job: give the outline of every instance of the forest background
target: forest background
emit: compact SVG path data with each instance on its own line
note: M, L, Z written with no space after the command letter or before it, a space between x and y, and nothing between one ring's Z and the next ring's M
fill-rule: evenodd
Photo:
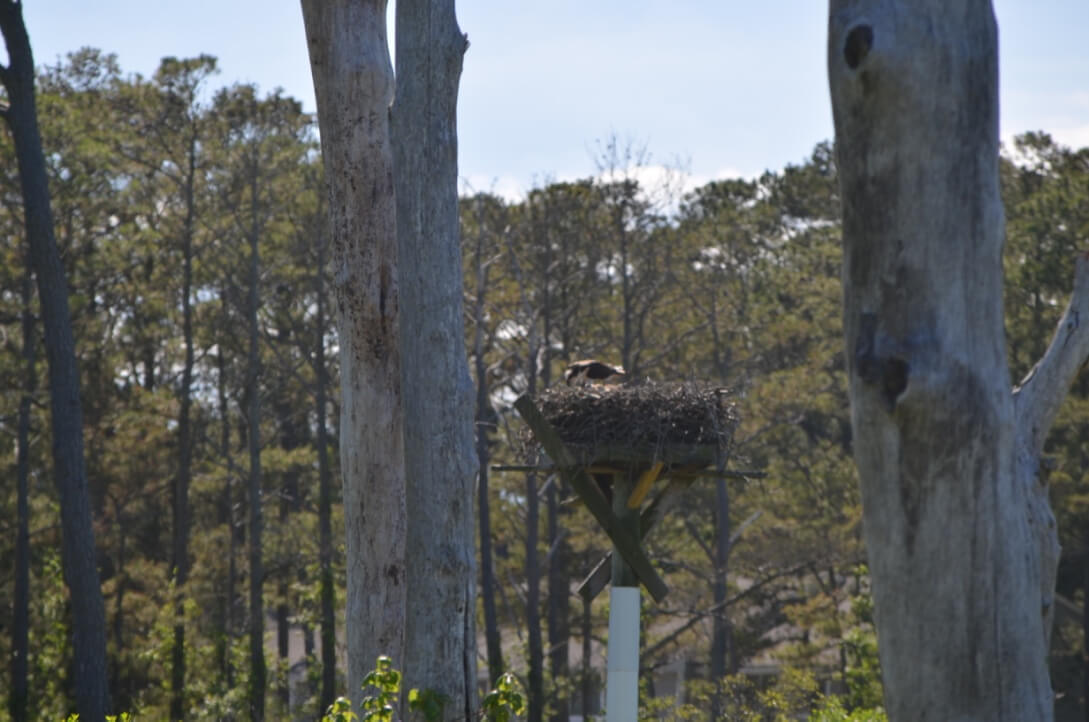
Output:
M248 596L254 578L268 600L271 709L288 705L288 632L300 633L307 656L299 705L313 717L327 702L318 631L324 627L322 590L343 600L343 549L322 549L324 521L333 545L343 538L336 495L337 343L324 269L326 211L314 120L295 99L245 84L204 92L217 64L214 58L166 59L152 78L126 75L111 55L86 49L40 71L39 106L57 230L69 283L82 382L87 460L108 629L113 707L165 719L170 704L176 599L183 600L187 628L185 702L194 719L245 717ZM710 691L693 689L690 700L706 714L716 690L742 705L809 704L818 680L860 710L880 705L843 368L838 188L832 147L820 143L806 159L752 179L722 180L684 191L681 172L645 186L648 150L613 136L595 148L596 173L579 181L541 183L517 201L477 189L461 199L468 354L481 390L477 427L486 464L521 462L518 422L509 405L535 378L538 388L556 383L566 362L589 355L619 362L637 379L704 381L733 388L741 417L729 466L749 473L702 485L647 541L673 592L662 607L647 605L641 662L648 673L685 659L712 678ZM541 477L529 495L524 474L489 474L481 478L482 569L494 568L481 582L482 670L513 669L524 677L537 715L562 716L598 672L588 665L605 635L605 600L586 606L570 593L607 545L584 510L565 504L562 485ZM70 634L59 557L59 512L50 470L43 358L10 136L0 139L0 442L2 595L15 603L16 526L24 477L31 545L29 695L36 717L61 718L70 710ZM1023 376L1049 340L1089 227L1089 149L1069 150L1040 133L1023 135L1003 150L1002 183L1007 216L1007 338L1013 376ZM1069 613L1060 615L1053 644L1053 681L1064 705L1084 706L1086 673L1083 608L1089 583L1088 378L1076 383L1048 443L1050 480L1064 551L1058 590ZM787 670L778 697L762 697L734 676L760 663ZM266 527L257 567L245 551L253 498L260 499ZM181 518L188 536L192 568L183 587L170 584ZM191 452L190 508L179 514L174 493L183 449ZM500 647L486 650L484 603L491 596ZM245 330L254 311L260 324L259 355L250 354ZM716 552L716 534L733 528L725 565ZM336 692L356 692L358 680L333 679ZM187 416L191 445L180 443L182 408ZM264 444L255 460L247 447L255 431ZM16 448L24 430L29 452L20 466ZM3 634L0 653L10 659L13 635Z

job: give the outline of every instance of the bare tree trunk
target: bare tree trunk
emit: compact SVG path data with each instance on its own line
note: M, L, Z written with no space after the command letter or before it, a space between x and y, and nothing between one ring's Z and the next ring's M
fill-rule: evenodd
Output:
M228 558L228 567L222 606L217 613L217 666L227 689L233 687L233 665L231 659L231 648L234 631L233 612L235 601L235 569L236 533L234 521L232 483L234 468L231 459L229 415L226 385L226 362L221 343L217 348L217 407L220 418L220 453L227 473L220 499L220 522L226 525L229 537Z
M526 620L528 637L527 684L528 708L527 721L532 722L540 722L543 718L543 654L541 634L540 603L540 574L538 548L539 506L536 472L529 472L526 477L525 491L527 506L525 554L525 569L527 585L526 602Z
M729 497L726 479L721 477L716 480L715 534L715 572L713 586L713 609L711 655L710 662L711 678L713 682L720 682L726 673L730 630L726 601L727 589L727 570L730 542ZM710 720L720 719L722 710L722 696L716 685L716 692L712 698Z
M484 355L485 300L488 287L488 264L484 257L486 232L482 218L477 227L477 236L475 248L476 282L476 297L474 303L474 341L473 350L476 381L476 438L478 465L478 487L477 492L481 574L481 594L483 610L489 683L494 683L503 672L504 665L495 602L495 581L491 540L489 485L489 464L490 460L489 433L495 429L494 412L490 403L487 370Z
M834 0L830 8L828 60L844 209L844 319L856 461L860 470L866 543L873 583L886 703L890 720L1051 720L1053 713L1046 658L1058 546L1043 480L1037 478L1041 448L1062 399L1089 350L1089 326L1076 321L1089 312L1089 269L1084 258L1078 260L1073 299L1045 356L1017 390L1011 393L1003 327L1001 254L1004 234L998 179L997 31L990 2L858 3Z
M568 678L568 642L570 637L569 582L567 567L567 547L560 519L559 488L561 482L558 475L547 486L546 498L547 578L548 594L546 612L548 643L549 672L553 681L553 695L550 701L552 712L549 718L551 722L566 722L569 716L569 701L563 686L557 683ZM555 310L548 276L553 266L551 240L546 237L546 276L542 281L542 317L543 335L541 381L545 389L551 385L552 318Z
M537 478L533 471L527 474L525 489L526 501L525 571L527 588L525 604L527 635L527 719L531 722L541 722L543 713L543 658L540 611L540 572L538 556L539 522L539 506ZM508 243L511 273L518 285L522 323L527 327L527 351L525 362L526 394L532 396L537 392L539 370L538 365L540 345L537 323L537 310L530 301L530 288L512 243Z
M582 652L581 675L581 714L584 720L590 720L592 712L596 707L591 700L594 695L593 669L591 664L592 644L592 600L583 596L582 601L581 628L581 648Z
M115 609L112 630L114 641L114 653L111 662L110 683L115 695L126 693L119 688L122 677L122 659L125 647L124 640L124 602L128 584L127 565L127 527L128 519L124 513L124 502L116 496L112 496L117 534L117 542L114 596L113 600Z
M396 190L402 322L402 345L407 493L410 498L406 555L409 580L404 667L408 686L436 691L446 699L442 719L470 719L476 707L475 564L473 489L478 466L473 441L473 391L465 351L462 275L457 190L456 102L463 55L468 44L456 22L453 0L401 0L396 3L396 56L397 88L392 125Z
M325 257L326 241L323 233L317 243L317 267L315 275L317 307L315 323L316 327L315 367L316 373L317 448L319 471L319 538L321 641L322 669L319 710L325 710L334 702L336 674L335 589L332 561L333 557L332 528L332 476L329 464L327 417L328 410L327 395L329 381L325 353L326 314L325 307Z
M173 497L173 576L175 599L175 618L172 660L170 715L172 720L184 720L186 715L185 690L185 659L184 588L189 574L189 489L191 481L192 450L191 415L194 362L194 347L192 299L194 238L194 188L196 172L197 140L194 133L190 138L187 157L188 163L184 186L185 216L182 232L183 267L182 272L182 302L184 357L181 387L179 391L178 444L179 463Z
M260 450L261 446L260 423L260 365L259 345L260 331L258 319L259 299L258 287L260 262L259 247L257 169L255 160L251 172L251 226L249 236L250 253L247 310L249 333L246 384L247 414L247 436L249 456L248 510L249 520L248 550L250 583L249 606L250 675L249 686L249 703L251 718L256 722L263 720L265 713L265 691L267 680L267 665L264 652L264 620L263 588L264 576L262 539L263 521L263 498Z
M380 653L403 660L406 598L405 538L406 530L405 484L396 232L392 154L389 135L389 108L393 91L393 76L386 39L386 1L302 0L302 4L317 100L325 173L329 189L338 331L341 354L341 464L347 547L347 628L350 688L356 689Z
M539 528L539 506L537 476L535 472L529 472L526 477L525 493L526 497L526 516L525 569L527 588L525 605L528 642L527 647L527 722L541 722L543 715L544 696L543 689L543 656L540 611L540 574L538 548ZM531 395L536 393L538 368L537 363L539 345L536 338L536 324L531 321L526 370L528 383L527 393Z
M277 681L277 694L281 707L281 713L290 717L290 671L291 591L291 582L295 581L305 585L305 564L290 558L290 550L286 550L281 560L277 583L276 629L277 633L277 655L280 668ZM281 393L274 403L279 433L279 448L289 454L307 442L307 430L296 416L293 401L287 393ZM283 474L283 483L280 489L279 510L278 520L281 530L287 529L292 515L301 512L300 485L300 471L292 465ZM279 341L285 343L290 340L291 330L289 326L280 329L277 337Z
M567 546L560 520L559 486L561 481L558 476L549 484L546 496L546 525L549 548L548 557L548 594L547 619L549 650L549 668L555 691L555 697L552 702L553 713L549 716L552 722L567 722L569 715L569 699L564 687L557 683L567 679L569 672L570 611L569 606L570 589L567 567Z
M29 536L29 496L31 411L37 381L33 310L31 305L33 296L33 275L27 258L21 294L22 349L25 366L25 382L19 405L17 439L17 497L14 593L13 597L12 684L9 702L9 711L14 722L28 721L29 617L29 577L30 559Z
M99 580L83 447L80 389L65 274L55 240L51 204L35 104L33 56L22 15L22 2L0 0L0 28L8 50L9 65L0 67L0 80L6 89L8 106L0 111L13 136L23 197L26 231L38 289L44 333L50 387L54 471L60 502L63 534L62 555L65 580L70 592L73 628L74 674L77 710L84 722L100 722L109 711L104 604Z

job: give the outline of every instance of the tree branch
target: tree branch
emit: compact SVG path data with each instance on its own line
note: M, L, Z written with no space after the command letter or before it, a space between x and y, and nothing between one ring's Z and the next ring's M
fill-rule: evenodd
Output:
M15 0L0 0L0 33L3 37L8 52L9 60L9 65L0 64L0 82L10 91L13 78L13 67L20 61L18 55L28 43L25 27L22 20L21 4Z
M1068 306L1062 316L1048 349L1040 360L1013 391L1018 433L1035 455L1041 453L1044 442L1068 390L1089 355L1089 252L1077 256L1073 292Z
M10 93L10 89L12 80L12 71L10 63L7 65L0 63L0 85ZM0 30L6 31L6 25L4 20L0 16ZM7 41L7 33L4 31L5 47L11 46ZM8 105L4 104L3 109L5 114L7 113Z

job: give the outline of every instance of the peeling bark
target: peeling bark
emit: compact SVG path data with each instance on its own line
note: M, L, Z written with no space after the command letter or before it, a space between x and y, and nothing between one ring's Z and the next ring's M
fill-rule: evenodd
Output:
M1044 485L1038 481L1039 453L1059 405L1089 349L1089 330L1081 332L1078 320L1087 309L1085 259L1079 261L1074 299L1047 354L1021 387L1011 393L1003 324L1001 256L1005 227L998 183L997 30L990 2L862 2L843 0L830 5L828 63L844 209L844 317L855 454L861 477L865 535L872 577L887 711L891 720L1051 720L1054 712L1046 662L1058 544Z

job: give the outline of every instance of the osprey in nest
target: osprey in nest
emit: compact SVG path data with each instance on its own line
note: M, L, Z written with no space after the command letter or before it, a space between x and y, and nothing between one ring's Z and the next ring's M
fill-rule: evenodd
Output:
M567 368L564 375L565 381L568 386L576 385L583 386L590 384L610 384L622 382L626 377L626 372L622 367L610 365L593 359L572 362Z

